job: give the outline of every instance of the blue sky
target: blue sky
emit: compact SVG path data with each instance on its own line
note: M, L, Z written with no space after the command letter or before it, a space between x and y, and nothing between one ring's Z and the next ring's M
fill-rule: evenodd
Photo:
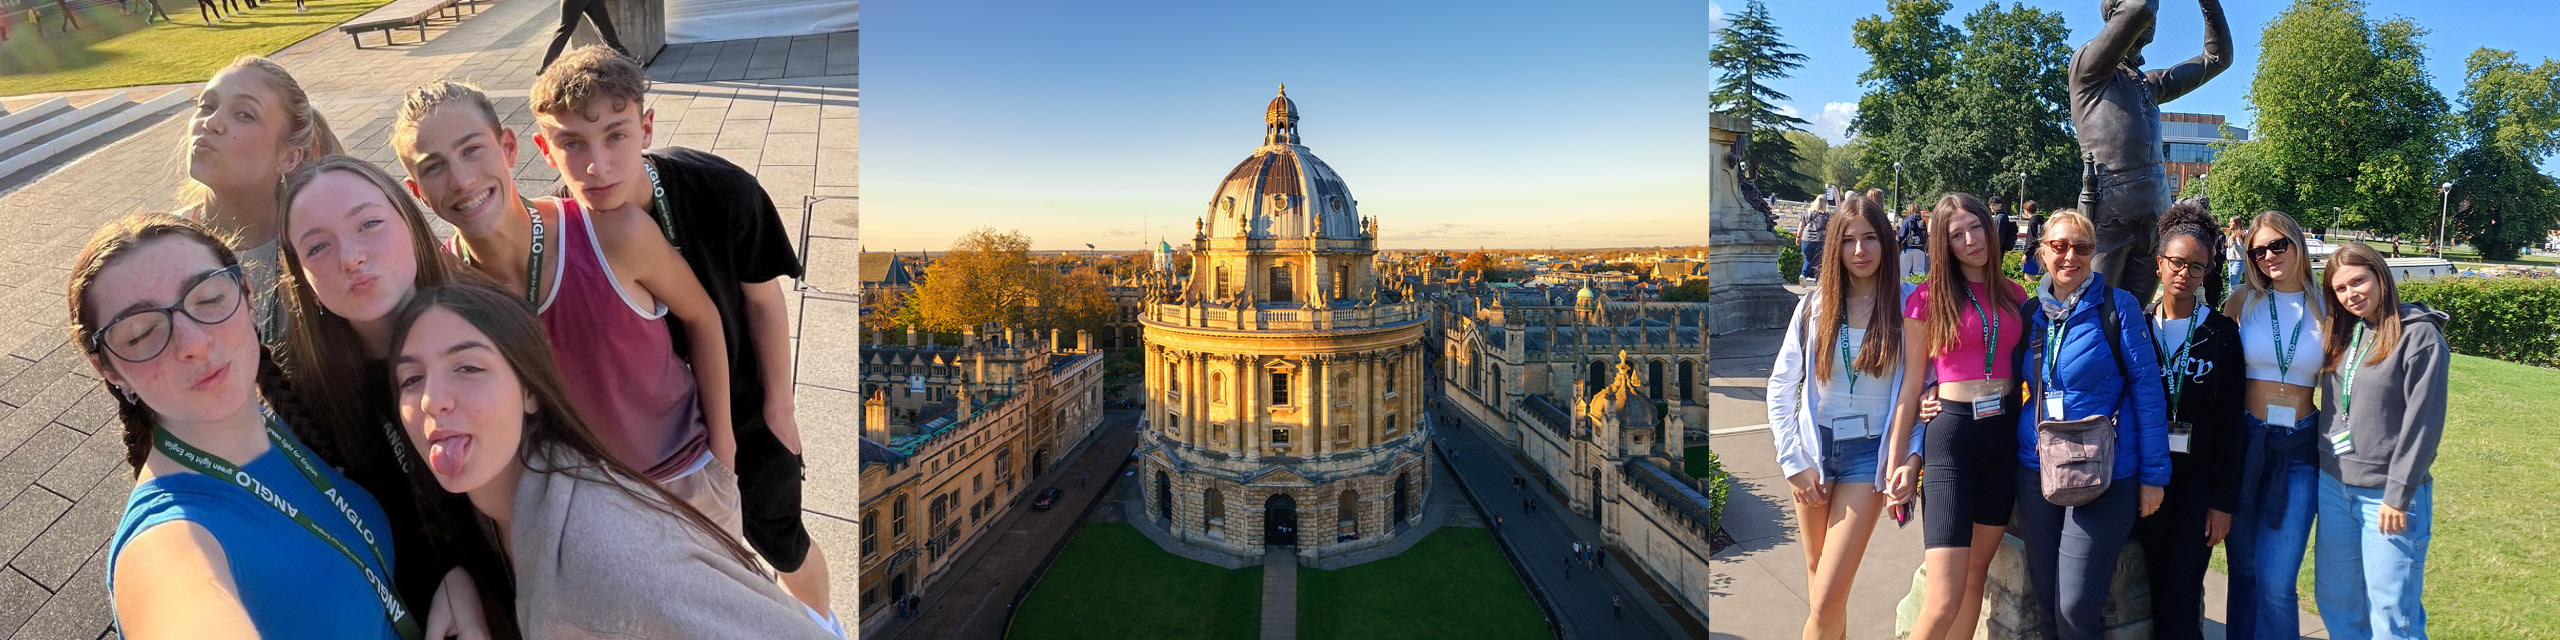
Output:
M985 0L890 0L864 6L864 245L871 250L946 249L956 236L980 226L1023 230L1039 249L1137 249L1148 235L1187 240L1222 177L1262 142L1262 110L1283 81L1301 111L1302 143L1344 177L1366 215L1377 217L1384 248L1581 247L1704 244L1706 198L1707 4L1690 0L1594 3L1313 1L1284 3Z
M1789 104L1799 116L1815 123L1807 129L1838 142L1864 90L1855 80L1871 62L1852 42L1851 26L1857 18L1885 13L1886 0L1779 0L1766 3L1785 40L1810 58L1803 68L1772 85L1792 98ZM2424 38L2432 83L2457 110L2465 57L2481 46L2511 50L2529 65L2560 54L2560 41L2550 31L2560 5L2538 2L2479 0L2376 0L2367 4L2367 17L2376 21L2399 15L2410 18L2431 32ZM2253 128L2245 97L2254 74L2266 23L2292 3L2284 0L2224 0L2223 7L2236 41L2234 66L2197 91L2162 106L2167 111L2221 114L2240 126ZM2155 42L2144 50L2148 64L2156 66L2182 61L2202 52L2203 19L2196 0L2162 0ZM2029 0L2020 4L2062 13L2071 28L2074 48L2087 40L2102 26L2096 0ZM1955 0L1947 21L1953 25L1986 3ZM1719 28L1727 11L1739 12L1746 4L1741 0L1710 0Z

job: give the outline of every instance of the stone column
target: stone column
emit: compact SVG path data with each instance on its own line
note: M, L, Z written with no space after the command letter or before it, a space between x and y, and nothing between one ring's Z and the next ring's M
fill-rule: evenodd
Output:
M1720 112L1711 114L1710 188L1710 325L1716 333L1785 327L1797 296L1784 290L1784 280L1776 266L1783 244L1766 216L1741 198L1737 169L1724 160L1747 130L1747 123Z
M1237 377L1242 385L1237 412L1244 453L1248 460L1255 460L1266 455L1267 437L1258 421L1263 408L1269 406L1270 400L1267 396L1268 388L1262 377L1257 356L1239 355L1236 360Z
M1246 363L1249 357L1240 355L1232 355L1221 358L1233 365L1233 392L1231 406L1233 411L1234 427L1227 438L1231 453L1238 455L1253 455L1248 432L1250 428L1247 416L1252 405L1250 393L1252 388L1250 370Z
M1324 354L1313 354L1305 357L1308 394L1303 413L1303 421L1307 425L1306 432L1315 437L1307 438L1306 456L1314 456L1330 453L1332 448L1326 416L1329 411L1324 363L1331 357Z
M1375 352L1363 352L1355 356L1356 360L1352 367L1353 387L1351 392L1353 408L1353 429L1355 446L1365 448L1372 446L1377 442L1376 421L1378 399L1369 378L1375 363Z

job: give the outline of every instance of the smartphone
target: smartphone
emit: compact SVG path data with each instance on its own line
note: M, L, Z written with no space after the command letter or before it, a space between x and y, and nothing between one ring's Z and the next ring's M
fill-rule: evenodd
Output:
M1895 507L1890 511L1890 515L1897 525L1897 528L1906 528L1910 518L1910 510L1911 506L1908 502Z

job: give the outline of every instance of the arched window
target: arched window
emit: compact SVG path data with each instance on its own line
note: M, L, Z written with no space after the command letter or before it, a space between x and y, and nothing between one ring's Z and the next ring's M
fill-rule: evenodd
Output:
M1647 381L1649 396L1657 401L1665 397L1663 391L1665 362L1656 358L1648 363Z
M1358 493L1352 489L1345 489L1338 495L1337 514L1337 522L1342 534L1355 535L1359 533L1358 525L1360 518L1359 508L1360 500Z
M1178 364L1168 360L1165 364L1165 387L1172 395L1179 396L1181 389L1181 378Z
M1397 376L1398 370L1396 361L1391 360L1384 364L1384 392L1388 394L1393 394L1398 392Z
M1679 390L1679 399L1685 403L1694 402L1694 384L1693 361L1684 359L1679 362L1677 369L1677 383Z
M902 538L907 536L908 532L907 524L909 507L908 497L900 495L893 504L892 513L891 534L892 538Z
M1170 491L1169 478L1165 471L1159 469L1156 475L1154 484L1155 488L1154 496L1157 504L1157 513L1159 520L1170 522L1173 496Z
M880 513L875 509L865 513L862 520L860 549L862 554L868 556L876 553L878 533L877 529L880 524Z
M1584 393L1596 393L1608 387L1609 381L1609 365L1602 359L1593 359L1590 364L1588 370L1588 387Z
M1214 402L1225 402L1224 392L1223 373L1213 372L1211 376L1211 385L1209 391Z
M1286 301L1294 299L1291 268L1284 264L1270 267L1270 299L1276 301Z

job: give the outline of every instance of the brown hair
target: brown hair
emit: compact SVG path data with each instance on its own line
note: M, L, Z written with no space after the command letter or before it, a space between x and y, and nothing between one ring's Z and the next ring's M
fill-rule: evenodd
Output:
M287 124L283 133L283 149L288 152L299 151L302 155L297 165L308 164L314 159L343 152L342 145L322 115L313 107L305 90L284 67L267 58L245 54L214 74L214 78L234 70L249 69L261 72L270 87L285 99L279 107L285 112ZM213 195L210 188L190 178L182 180L179 198L181 209L201 211L211 203ZM191 134L181 130L179 157L183 159L190 153L188 139Z
M2329 317L2338 320L2324 324L2324 359L2321 374L2333 373L2346 358L2350 343L2360 325L2370 323L2376 333L2370 356L2363 363L2368 366L2379 364L2393 352L2402 334L2402 323L2398 321L2401 303L2394 277L2384 257L2374 248L2361 242L2343 242L2329 258L2329 267L2321 287ZM2382 293L2369 315L2358 316L2347 309L2325 280L2336 277L2345 267L2361 267L2370 270ZM2346 322L2350 318L2358 318L2364 322Z
M1819 281L1815 324L1807 330L1819 333L1810 343L1819 346L1813 356L1815 379L1830 380L1840 332L1847 328L1846 284L1855 277L1847 268L1845 247L1851 224L1861 222L1884 239L1893 232L1885 221L1883 206L1856 193L1846 197L1839 215L1833 215L1825 230L1826 248L1814 259L1819 260ZM1879 251L1877 271L1869 277L1873 282L1871 321L1853 368L1867 375L1883 377L1889 363L1899 358L1901 339L1898 313L1902 301L1896 274L1900 274L1897 252L1885 241Z
M106 266L163 238L180 238L200 244L210 250L223 267L238 266L241 261L217 233L200 223L164 213L141 213L114 220L96 230L72 263L67 292L70 338L102 371L113 366L114 358L91 347L95 334L103 328L87 294ZM334 435L317 432L302 411L284 376L264 344L260 344L257 381L260 393L305 443L327 460L346 461L347 450ZM111 388L107 391L116 403L128 465L138 470L148 457L150 434L157 424L156 414L145 404ZM243 307L252 304L244 283Z
M1957 328L1971 303L1958 298L1969 297L1963 263L1955 256L1950 234L1954 218L1959 214L1971 215L1980 221L1988 243L1990 280L1984 283L1990 299L1981 301L1984 313L1993 314L2014 310L2023 300L2010 293L2011 287L1997 286L2002 280L1997 234L1998 226L1981 200L1970 194L1951 192L1940 197L1928 218L1927 254L1931 268L1926 278L1930 293L1925 325L1930 355L1934 358L1954 351L1962 338ZM1986 344L1983 348L1994 349L1998 346Z
M450 80L440 80L415 86L405 94L392 127L391 144L395 151L406 149L414 145L418 122L432 114L437 108L450 104L461 104L473 107L493 131L502 132L508 130L501 123L493 105L484 92L476 85L466 82Z
M569 473L573 477L606 485L684 522L716 542L738 563L760 573L754 554L705 515L635 469L609 456L571 399L555 362L545 327L520 297L486 285L462 284L420 290L395 313L393 344L402 344L423 314L438 307L456 314L486 336L534 400L534 410L526 415L516 459L531 473L559 473L586 470L594 474ZM538 468L543 452L554 450L570 452L571 467Z
M649 82L642 68L636 61L602 45L587 45L570 51L555 61L538 76L529 92L530 108L534 113L555 116L582 112L598 100L611 100L607 104L617 110L633 105L644 105Z

